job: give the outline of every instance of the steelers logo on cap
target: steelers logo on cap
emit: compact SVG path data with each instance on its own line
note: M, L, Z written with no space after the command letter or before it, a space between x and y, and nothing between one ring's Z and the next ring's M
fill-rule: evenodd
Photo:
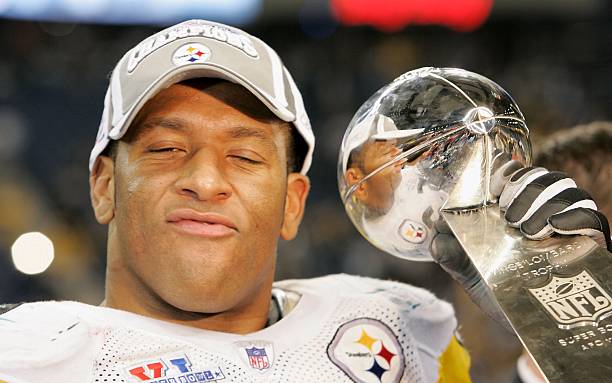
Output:
M191 64L196 64L205 62L209 60L211 56L211 50L206 46L202 44L196 43L189 43L184 45L183 45L176 50L173 55L173 63L177 66Z
M427 236L427 232L425 228L422 224L406 219L402 223L399 228L399 233L402 238L407 241L411 243L418 244L424 242Z

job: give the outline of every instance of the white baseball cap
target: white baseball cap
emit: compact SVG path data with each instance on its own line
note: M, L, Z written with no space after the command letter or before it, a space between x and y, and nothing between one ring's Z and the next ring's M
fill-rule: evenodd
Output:
M243 86L259 99L281 120L292 123L309 146L300 171L305 175L311 164L314 145L314 135L299 91L289 72L273 49L259 39L239 29L218 23L202 20L189 20L163 30L147 38L126 53L113 70L104 102L104 108L96 140L89 159L89 170L93 169L96 160L112 140L119 140L126 132L138 112L146 102L163 89L182 81L195 78L220 78Z
M351 152L363 144L370 139L381 141L384 140L401 139L416 135L422 132L425 129L399 130L391 118L381 114L371 114L366 117L351 130L346 137L343 143L342 157L343 170L346 171Z

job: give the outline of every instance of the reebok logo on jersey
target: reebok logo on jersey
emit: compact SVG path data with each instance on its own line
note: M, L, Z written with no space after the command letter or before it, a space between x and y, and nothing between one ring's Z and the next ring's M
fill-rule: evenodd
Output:
M402 349L396 336L385 324L377 320L368 318L361 318L343 324L338 330L328 347L327 353L331 361L356 382L371 383L396 383L400 381L404 370L404 358Z
M221 367L206 369L194 369L186 354L175 357L164 357L154 360L150 360L138 363L126 369L129 382L162 383L187 383L210 382L216 382L226 379Z

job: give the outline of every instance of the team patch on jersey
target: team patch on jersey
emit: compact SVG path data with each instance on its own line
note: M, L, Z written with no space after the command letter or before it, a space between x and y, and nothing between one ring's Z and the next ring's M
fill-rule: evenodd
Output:
M359 318L343 324L337 331L327 349L327 353L331 361L356 382L363 383L395 383L400 381L404 371L404 358L402 349L396 336L385 324L377 320L368 318Z
M209 60L211 56L211 50L203 44L195 43L190 43L180 46L174 53L172 59L174 64L177 66L189 64L195 64L202 63Z
M413 221L405 219L400 226L398 230L401 237L405 240L409 242L417 244L424 242L427 236L427 232L423 225Z
M188 383L211 382L216 382L224 380L225 376L220 366L209 368L194 368L186 354L182 354L174 357L162 357L157 359L144 361L132 365L126 369L126 374L129 382L166 383Z
M240 341L233 343L242 361L250 368L263 373L268 371L272 366L274 359L274 348L271 342L257 340L253 341Z

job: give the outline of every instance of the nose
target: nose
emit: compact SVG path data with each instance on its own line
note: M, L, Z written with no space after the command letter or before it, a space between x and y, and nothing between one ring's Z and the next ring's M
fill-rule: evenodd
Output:
M232 194L232 189L231 185L227 180L219 159L213 153L201 151L195 154L186 162L179 178L175 183L177 194L201 201L217 202L221 202L228 199Z

